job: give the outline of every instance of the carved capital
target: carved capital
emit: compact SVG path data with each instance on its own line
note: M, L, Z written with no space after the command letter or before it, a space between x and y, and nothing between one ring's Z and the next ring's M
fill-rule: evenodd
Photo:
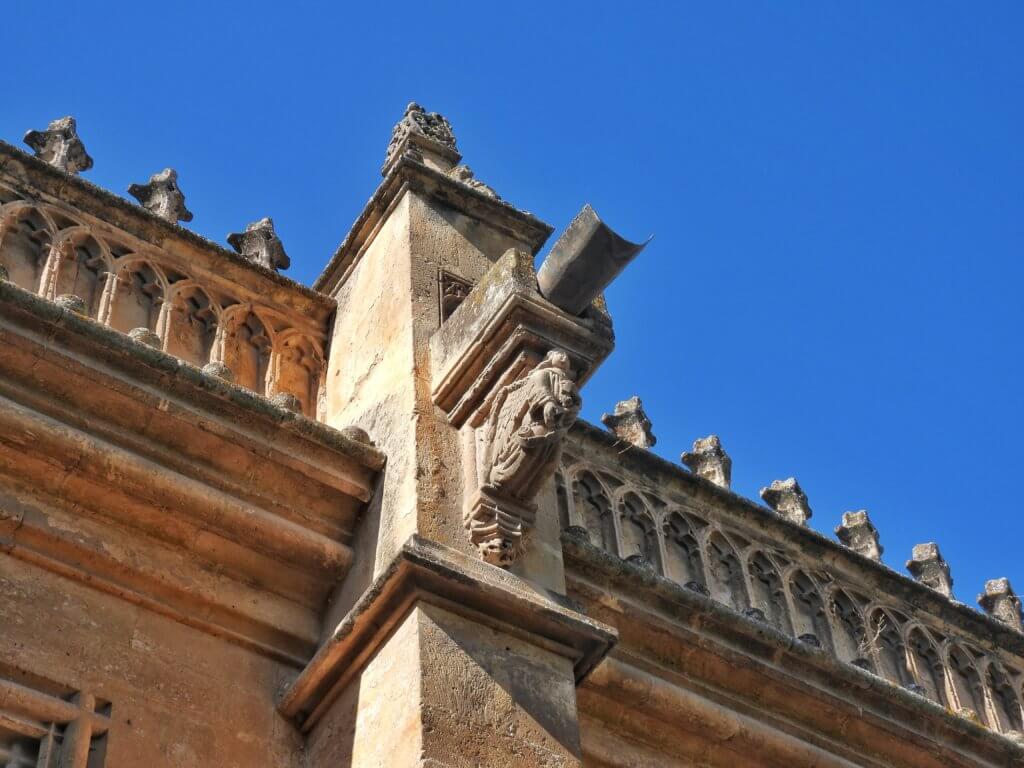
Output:
M290 266L290 259L284 250L282 242L276 233L272 219L267 217L248 225L243 232L228 234L227 241L234 250L251 262L273 270L286 269Z
M35 156L54 167L69 174L74 175L92 168L93 160L86 151L83 143L77 134L76 122L73 117L68 116L52 121L44 131L29 130L25 135L24 141L34 152Z
M168 168L150 177L146 184L133 184L129 186L128 192L139 201L140 205L163 219L172 223L180 221L190 222L194 216L185 206L185 196L179 187L177 174L174 169Z

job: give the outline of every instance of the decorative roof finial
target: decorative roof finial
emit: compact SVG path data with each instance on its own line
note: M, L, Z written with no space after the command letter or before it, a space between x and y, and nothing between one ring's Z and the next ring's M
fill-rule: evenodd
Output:
M937 591L947 597L951 597L953 581L950 572L949 566L943 558L936 543L930 542L922 544L914 545L912 553L912 559L906 562L907 569L916 580Z
M843 513L841 525L835 527L835 532L841 543L865 557L878 562L884 549L880 543L878 531L871 521L866 510L860 510Z
M445 117L436 112L428 113L418 103L412 102L407 107L402 119L394 126L381 173L385 176L399 157L408 156L446 174L462 159L457 149L455 136L451 125Z
M785 480L774 480L769 487L762 488L759 493L764 502L782 517L794 523L801 525L806 525L808 519L813 515L806 495L795 478L791 477Z
M56 168L72 175L88 170L93 167L93 160L86 151L83 143L77 134L76 122L73 117L67 116L51 122L46 130L42 131L31 130L26 133L24 139L25 144L32 148L36 156Z
M146 184L133 184L129 186L128 192L139 201L140 205L166 221L173 223L180 221L190 222L194 216L185 206L185 198L177 183L177 174L174 169L168 168L150 177Z
M986 613L1018 632L1024 631L1024 622L1021 611L1021 600L1015 593L1007 578L1000 578L985 582L985 592L977 597L977 601Z
M232 233L227 236L227 241L235 250L249 261L273 270L286 269L290 266L290 259L284 250L282 242L275 231L272 218L266 217L248 225L242 233Z
M613 414L602 414L601 421L606 427L620 439L630 443L634 446L647 449L653 447L656 443L656 438L652 431L652 424L644 410L640 398L635 395L630 398L617 403Z
M719 486L728 489L731 483L731 475L732 461L722 448L720 438L716 435L711 435L707 437L695 440L691 452L684 452L681 456L681 461L695 474L706 479Z

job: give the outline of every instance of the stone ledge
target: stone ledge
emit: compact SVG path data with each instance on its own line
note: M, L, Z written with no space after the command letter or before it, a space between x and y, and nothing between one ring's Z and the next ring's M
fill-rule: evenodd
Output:
M715 692L730 710L755 712L761 722L781 718L781 723L793 725L793 715L766 711L765 690L774 685L791 701L806 699L805 722L794 724L806 735L820 735L820 719L838 708L858 724L857 739L885 732L893 749L907 741L922 741L921 734L928 734L928 744L980 757L986 762L957 764L1004 766L1024 760L1024 748L993 731L955 715L937 703L903 689L874 674L838 660L828 652L810 646L763 623L750 619L703 595L683 587L651 570L620 559L569 532L563 532L562 542L570 594L587 593L586 600L609 600L632 626L647 624L654 636L672 633L687 650L687 670L670 670L649 659L640 664L657 675L689 675L693 685ZM736 690L720 690L721 680L713 682L696 678L714 665L722 665ZM637 665L637 651L628 647L624 636L614 655ZM842 749L856 750L853 732L845 732ZM743 679L752 675L761 681L755 688L744 687ZM753 692L758 696L749 702L743 700Z
M287 686L279 698L278 711L300 723L303 730L308 732L392 632L419 601L436 604L459 615L509 633L572 660L578 683L612 648L618 637L614 629L584 616L569 600L552 594L542 594L511 573L485 564L457 551L413 535L388 567L379 575L329 637L297 679Z

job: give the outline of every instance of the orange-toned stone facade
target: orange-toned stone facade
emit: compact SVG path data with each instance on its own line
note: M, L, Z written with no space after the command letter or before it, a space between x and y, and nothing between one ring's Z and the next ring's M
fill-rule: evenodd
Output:
M191 219L178 175L170 168L129 189L138 205L81 179L93 162L69 117L25 137L31 153L0 142L0 766L7 768L147 768L217 766L304 768L470 767L841 766L936 768L1024 765L1024 645L1020 602L1005 578L986 583L979 610L952 600L950 570L934 543L915 547L906 577L880 564L880 536L863 510L845 514L833 540L810 529L811 503L792 477L765 486L762 505L730 491L731 460L718 437L701 438L677 465L653 455L654 429L637 397L619 403L600 429L577 418L587 379L614 349L612 321L601 292L643 247L619 238L587 206L534 269L551 227L512 206L463 164L449 122L410 104L387 148L382 182L312 289L279 275L290 260L269 218L239 228L225 249L178 225Z

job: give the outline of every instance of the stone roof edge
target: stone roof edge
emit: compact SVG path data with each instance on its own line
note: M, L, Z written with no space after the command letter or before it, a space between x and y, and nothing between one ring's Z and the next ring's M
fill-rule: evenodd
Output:
M629 593L692 607L702 617L695 626L702 630L725 628L735 636L746 636L756 643L768 642L814 666L828 675L849 684L849 690L867 689L895 699L902 706L925 716L941 718L942 724L1002 751L1010 751L1024 758L1024 747L981 725L957 716L938 703L897 686L875 674L841 661L825 650L812 647L766 624L744 616L719 603L712 598L688 589L657 573L652 569L619 558L594 545L590 541L568 530L562 532L561 540L567 559L567 574L579 568L583 578L593 573L613 583L623 583L632 588Z
M944 597L925 585L881 563L865 557L811 528L794 523L782 517L769 508L727 489L721 487L647 450L628 446L631 459L673 476L728 505L738 506L779 530L780 538L795 539L829 551L838 558L843 559L851 570L866 570L877 578L894 579L917 599L917 603L937 617L948 618L949 611L967 624L978 623L985 633L967 629L972 634L997 638L1001 647L1024 658L1024 635L1016 632L994 618L960 601ZM621 453L623 441L605 430L579 417L571 430L585 439L594 440Z
M490 221L509 231L518 230L526 234L525 240L532 246L534 254L540 249L554 230L551 226L529 213L516 208L507 202L493 198L417 161L403 156L391 168L371 196L330 260L313 283L313 289L329 294L340 283L350 267L359 257L370 240L380 220L407 183L419 191L430 193L430 185L442 189L448 197L454 197L464 201L467 215Z
M348 437L334 428L276 405L269 400L242 387L203 373L199 368L178 358L137 341L120 332L81 316L6 281L0 281L0 303L6 312L11 307L55 328L61 328L86 338L91 344L108 350L111 357L121 355L135 364L154 370L158 376L174 377L188 387L201 391L251 415L268 421L296 436L316 443L327 449L344 455L370 470L379 471L386 462L386 455L376 448Z
M197 247L213 252L217 257L224 258L262 278L294 291L332 311L335 306L333 299L320 291L298 282L273 270L252 262L233 251L197 233L178 224L173 224L131 201L76 175L68 174L0 139L0 155L6 155L17 162L27 164L33 172L44 174L56 182L73 186L85 193L99 199L103 204L115 207L127 215L144 220L147 224L160 227L168 236L182 239ZM111 224L104 216L95 211L84 211ZM131 234L143 240L147 239L132 231Z

